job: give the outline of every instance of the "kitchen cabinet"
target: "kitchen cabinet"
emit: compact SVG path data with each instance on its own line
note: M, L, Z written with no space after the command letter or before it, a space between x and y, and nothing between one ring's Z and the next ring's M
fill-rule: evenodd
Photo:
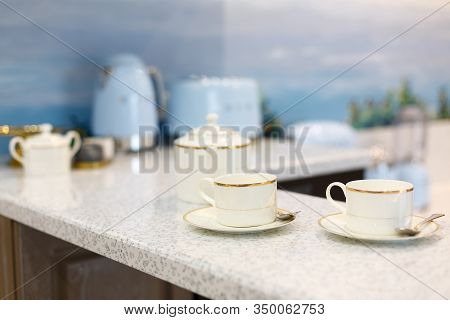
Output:
M1 251L2 262L1 277L1 296L10 299L190 299L194 298L193 293L109 259L3 217L0 217L0 224L2 237L1 242L2 246Z

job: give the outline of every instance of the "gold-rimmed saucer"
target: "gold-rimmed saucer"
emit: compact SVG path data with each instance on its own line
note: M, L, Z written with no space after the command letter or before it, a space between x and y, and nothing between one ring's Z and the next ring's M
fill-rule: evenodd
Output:
M277 219L271 223L258 226L250 227L231 227L222 225L217 221L216 212L214 207L207 207L192 210L188 212L183 215L183 220L190 225L198 228L224 233L231 233L235 234L252 233L266 231L275 229L283 227L291 223L295 220L295 215L288 219L283 220ZM289 213L288 210L277 208L283 213Z
M364 234L352 232L347 229L346 226L345 213L334 213L321 217L318 221L319 225L324 229L329 232L333 234L349 238L368 241L407 241L419 239L431 236L439 229L439 225L433 221L426 225L417 236L412 236L390 235L380 235ZM413 216L412 225L415 225L426 219L418 216Z

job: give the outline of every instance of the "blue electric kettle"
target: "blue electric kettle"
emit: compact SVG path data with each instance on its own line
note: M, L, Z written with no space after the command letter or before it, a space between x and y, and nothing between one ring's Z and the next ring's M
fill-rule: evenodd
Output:
M122 150L137 151L151 147L155 144L158 133L158 108L164 109L166 101L161 75L156 68L146 66L141 59L134 55L128 54L120 54L109 59L107 65L101 73L99 82L95 92L92 120L92 131L95 136L113 136L118 142L118 147Z

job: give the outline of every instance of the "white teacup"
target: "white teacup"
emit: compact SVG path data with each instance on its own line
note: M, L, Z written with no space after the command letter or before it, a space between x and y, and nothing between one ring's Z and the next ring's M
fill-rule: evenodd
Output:
M378 235L394 235L396 228L411 227L413 206L413 185L407 182L395 180L383 180L373 179L371 180L358 180L349 182L345 185L339 182L333 182L327 187L326 194L327 199L341 212L346 214L346 227L349 231L360 233ZM346 197L346 205L345 207L333 200L330 194L331 188L336 185L342 189Z
M226 226L239 227L248 227L261 225L271 223L276 219L277 205L276 201L277 179L274 175L263 173L239 173L235 174L227 174L214 178L203 178L200 183L200 196L217 209L217 218L219 223Z

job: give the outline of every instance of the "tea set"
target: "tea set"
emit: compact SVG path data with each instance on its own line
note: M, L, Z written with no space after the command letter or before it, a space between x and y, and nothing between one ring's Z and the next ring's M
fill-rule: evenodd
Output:
M412 198L413 186L407 182L394 180L357 180L344 185L338 181L329 185L326 192L327 198L340 212L322 216L318 222L321 227L332 234L361 240L374 241L404 241L427 237L435 233L440 226L433 221L444 214L435 214L426 219L412 214ZM201 228L220 232L233 233L247 233L263 231L279 228L291 223L297 218L295 214L277 207L276 198L276 177L265 173L241 173L223 175L214 179L205 177L199 185L199 194L212 206L189 211L182 218L191 225ZM346 206L341 205L331 198L330 190L334 185L342 188L346 195Z
M282 227L294 222L296 215L286 210L278 208L276 199L277 187L277 176L266 173L243 172L244 160L248 154L251 142L234 131L222 128L217 123L217 115L211 113L207 118L207 125L195 129L175 141L177 159L179 167L188 167L188 162L193 167L181 176L177 194L180 199L191 203L206 204L210 206L193 210L184 214L183 219L193 226L214 231L230 233L244 233L264 231ZM435 215L427 219L413 215L413 184L403 181L374 179L352 181L345 185L339 182L331 183L326 190L326 198L339 212L320 217L319 225L328 232L346 237L375 241L401 241L422 238L437 232L438 226L433 220L443 215ZM330 192L334 186L340 187L346 196L346 207L332 199ZM209 171L200 169L201 164L213 169Z
M217 123L218 118L216 114L208 114L207 125L194 129L175 141L175 164L178 176L177 195L180 200L208 206L189 211L183 215L184 221L193 226L214 231L228 233L251 233L281 228L295 221L296 213L277 207L277 176L260 172L244 172L245 162L252 146L251 141L233 130L221 127ZM363 240L378 241L403 241L427 237L435 233L440 226L432 220L444 215L438 214L425 218L413 215L413 184L397 180L368 179L352 181L346 184L334 182L328 186L325 193L328 200L338 211L319 218L318 224L325 230L336 235ZM82 145L78 132L70 131L64 135L52 133L52 126L44 123L40 128L40 133L27 138L15 137L10 141L9 149L12 157L23 165L25 176L33 177L62 175L70 172L72 159ZM330 194L332 187L340 187L346 197L346 205L335 201Z

